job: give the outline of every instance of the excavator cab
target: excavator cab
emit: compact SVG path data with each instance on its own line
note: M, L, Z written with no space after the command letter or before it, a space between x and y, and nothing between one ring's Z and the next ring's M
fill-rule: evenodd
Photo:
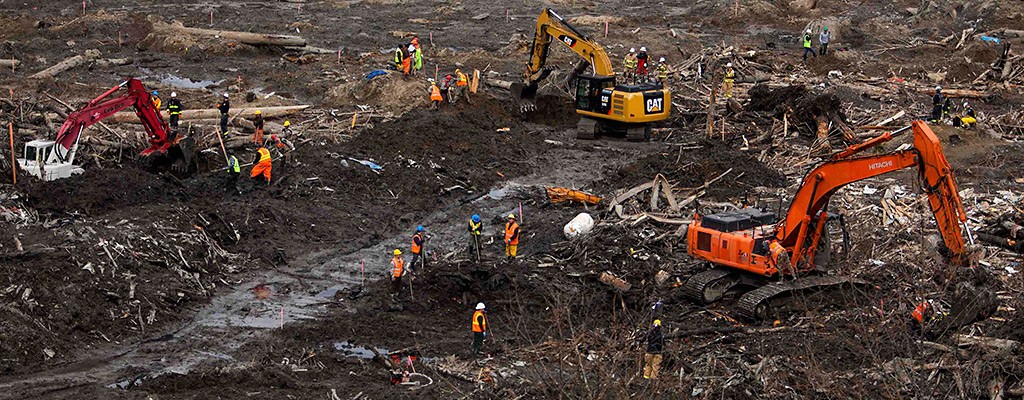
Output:
M83 168L73 164L73 159L62 160L58 157L59 153L55 151L57 142L50 140L34 140L25 144L23 158L17 160L22 170L26 171L29 175L37 177L45 181L50 181L58 179L67 178L73 175L80 174L84 172Z
M575 104L575 109L580 110L603 114L607 114L611 107L611 102L612 92L615 87L615 77L609 76L579 75L576 83Z

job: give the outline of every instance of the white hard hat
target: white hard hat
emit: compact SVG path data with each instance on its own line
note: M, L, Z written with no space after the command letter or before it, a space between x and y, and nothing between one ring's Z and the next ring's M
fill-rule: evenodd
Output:
M660 57L659 62L664 62L667 60L664 57Z
M636 52L636 49L634 48L630 48L629 52L632 53Z
M733 64L730 62L726 64L726 67L729 68L733 67Z
M812 30L811 29L807 29L806 32L806 33L810 34L808 33L812 33Z
M427 81L433 83L431 82L435 82L436 81L432 78L428 78Z
M642 47L641 46L640 51L646 52L647 51L646 48L647 47Z
M172 92L171 95L172 99L173 98L177 96L176 92Z
M223 93L223 97L226 98L230 97L229 96L229 94L227 93Z
M481 302L477 304L475 308L477 310L481 310L485 309L485 307L484 303Z
M940 86L936 86L936 91L941 91L942 89L942 87ZM173 94L172 95L173 97Z

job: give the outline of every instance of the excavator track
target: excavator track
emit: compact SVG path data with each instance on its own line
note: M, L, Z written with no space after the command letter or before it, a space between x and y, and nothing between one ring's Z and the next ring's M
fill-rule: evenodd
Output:
M861 279L835 275L801 277L796 280L770 283L743 295L737 303L735 311L740 317L754 321L763 319L767 316L768 306L768 301L782 294L816 288L835 286L850 283L850 284L867 285L867 281Z
M714 302L720 299L731 288L737 284L739 284L741 279L739 273L719 268L705 270L689 278L683 286L683 294L687 297L701 304L706 304Z

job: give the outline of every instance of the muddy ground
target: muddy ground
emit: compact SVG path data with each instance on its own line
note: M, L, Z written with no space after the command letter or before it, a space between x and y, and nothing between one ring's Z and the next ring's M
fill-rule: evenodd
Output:
M849 215L853 245L837 272L868 280L869 286L786 299L769 321L750 323L729 317L734 299L700 307L683 298L676 284L706 267L688 256L674 225L623 220L603 206L549 205L543 187L572 187L607 198L661 174L682 192L703 191L696 205L755 204L774 210L814 163L814 114L831 111L853 127L906 110L904 122L928 114L928 96L905 88L882 98L863 87L893 77L931 88L930 72L946 73L939 83L989 93L972 104L985 117L1010 113L1024 103L1017 83L970 86L998 55L998 49L966 35L962 46L928 44L972 28L979 32L1016 27L1024 14L1016 3L921 5L917 2L828 2L807 10L801 2L719 1L666 4L643 2L420 2L360 0L245 3L86 1L85 6L49 1L23 5L0 3L0 57L22 60L17 69L1 71L0 120L12 120L16 150L28 139L51 137L44 114L60 108L44 92L78 106L131 75L164 94L176 90L187 108L211 108L220 93L231 93L236 109L307 103L313 108L295 117L297 151L291 164L276 163L270 187L243 177L235 186L218 167L220 148L206 121L190 127L204 151L201 173L187 179L144 171L133 162L133 153L90 144L79 150L85 174L52 183L0 173L0 302L0 398L467 398L819 398L965 398L1022 396L1020 353L957 345L956 333L1021 341L1021 301L1020 256L991 246L981 268L1001 302L995 315L930 339L913 330L906 316L917 301L942 295L948 270L922 238L935 233L934 220L909 194L902 203L911 214L897 225L881 225L878 196L864 186L917 190L913 172L903 172L853 185L831 204ZM743 58L742 76L771 71L768 85L737 84L737 97L750 111L720 118L728 132L705 138L707 91L718 79L692 70L673 73L674 114L651 142L577 141L571 101L555 79L542 89L538 112L521 114L505 91L482 84L473 101L427 111L424 78L461 68L516 81L538 13L545 4L595 36L618 65L625 49L644 45L674 65L703 53L702 70ZM984 124L976 130L937 127L957 176L973 227L994 232L998 211L1020 206L1023 149L1010 136L997 137ZM207 39L152 37L150 25L159 19L202 28L299 35L330 52L292 63L281 57L288 50ZM407 247L412 230L422 223L430 234L430 265L394 297L385 280L390 250ZM406 33L418 33L425 50L424 77L363 79L372 70L383 69ZM650 384L638 376L642 336L653 317L663 319L670 337L661 379ZM416 357L415 368L434 382L416 390L390 384L384 361L369 349ZM808 23L833 27L835 55L800 63L797 36ZM81 66L44 81L26 77L86 49L100 49L103 58L130 58L127 66ZM486 359L469 354L469 316L480 301L487 303L493 329ZM512 212L521 216L524 238L517 263L504 264L500 246L502 217ZM474 212L483 216L487 238L483 262L470 262L466 250L465 222ZM561 226L584 210L600 222L595 231L581 240L566 241ZM634 284L622 294L596 280L606 270ZM559 48L549 64L567 71L576 57ZM766 98L757 93L787 85L794 96ZM760 135L783 130L783 117L796 108L787 137ZM130 143L140 126L110 126ZM228 144L245 142L250 133L235 125ZM86 135L117 141L116 135L92 127ZM663 269L671 277L668 285L656 285L654 275ZM252 151L232 145L246 163ZM629 202L625 211L643 211L642 203ZM733 58L718 51L733 46ZM846 144L832 136L834 150Z

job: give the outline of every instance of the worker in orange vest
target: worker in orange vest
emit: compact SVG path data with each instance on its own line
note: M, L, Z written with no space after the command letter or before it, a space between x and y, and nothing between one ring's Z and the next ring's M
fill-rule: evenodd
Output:
M468 104L471 104L471 100L469 96L469 92L468 87L469 82L468 78L466 74L462 73L460 69L456 69L455 74L456 84L456 99L464 96Z
M269 150L262 146L259 146L257 152L257 158L251 172L251 178L255 178L261 175L266 179L268 187L271 181L272 161Z
M520 229L518 223L517 224L515 214L508 214L508 221L505 226L505 239L504 237L507 260L509 261L514 261L516 257L519 240Z
M426 235L424 226L420 225L416 227L416 233L413 235L411 247L411 251L413 254L410 264L410 268L416 269L421 268L425 269L426 260L425 253L425 247Z
M255 130L253 139L255 144L258 146L264 146L263 138L265 122L261 110L254 110L255 119L254 124Z
M393 252L393 257L391 261L392 269L392 275L391 279L393 292L392 295L396 295L400 292L402 285L402 278L405 274L404 263L404 258L402 257L402 253L400 249L395 249Z
M472 327L473 337L472 350L474 355L480 355L483 343L483 342L487 335L488 327L486 320L484 303L480 302L475 307L476 311L473 313L472 320Z
M430 99L430 110L437 110L440 106L444 99L441 94L441 92L434 79L428 79L431 85L429 89Z

